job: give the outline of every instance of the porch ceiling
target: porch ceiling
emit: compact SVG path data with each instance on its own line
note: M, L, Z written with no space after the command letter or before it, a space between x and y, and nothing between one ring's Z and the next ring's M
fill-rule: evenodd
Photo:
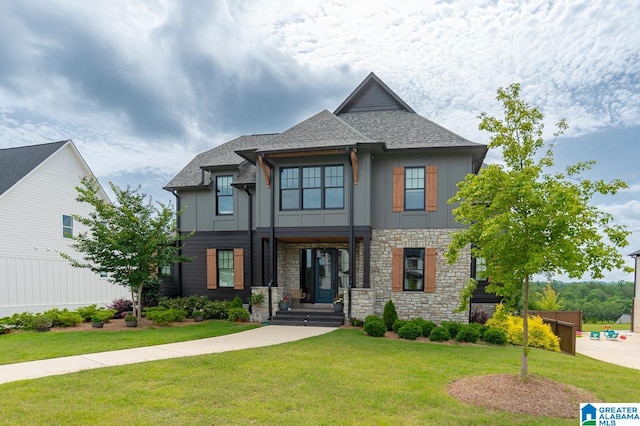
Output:
M306 236L294 236L290 237L278 237L277 240L279 241L293 243L319 243L323 242L334 243L348 243L349 239L345 236L312 236L314 237Z

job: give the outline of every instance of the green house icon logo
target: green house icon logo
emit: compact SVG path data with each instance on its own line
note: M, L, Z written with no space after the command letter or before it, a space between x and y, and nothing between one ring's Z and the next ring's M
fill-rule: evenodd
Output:
M595 426L597 423L596 416L597 418L597 408L590 404L583 404L580 409L581 413L581 426Z

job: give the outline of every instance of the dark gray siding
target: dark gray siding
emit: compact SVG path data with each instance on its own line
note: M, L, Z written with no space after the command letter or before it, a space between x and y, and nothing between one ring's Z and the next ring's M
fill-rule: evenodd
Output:
M365 87L361 93L343 112L381 111L384 110L400 110L405 108L402 106L377 84L370 84Z

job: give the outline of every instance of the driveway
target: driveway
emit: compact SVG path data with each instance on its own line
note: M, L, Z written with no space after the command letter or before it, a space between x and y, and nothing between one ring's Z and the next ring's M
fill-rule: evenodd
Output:
M583 355L599 360L618 365L640 370L640 334L627 331L619 331L620 337L615 341L606 340L602 332L600 340L591 340L589 337L589 332L583 332L582 337L576 338L576 352Z

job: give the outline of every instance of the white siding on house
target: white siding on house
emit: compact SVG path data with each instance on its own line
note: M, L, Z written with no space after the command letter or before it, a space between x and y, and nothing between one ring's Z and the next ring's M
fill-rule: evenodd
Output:
M80 179L90 173L71 144L67 144L52 155L18 183L0 196L0 233L2 237L0 245L0 317L23 311L37 312L55 307L62 308L66 307L73 308L95 303L108 304L118 297L128 297L128 292L122 287L114 285L90 271L73 268L60 256L61 252L75 254L69 247L70 239L63 237L62 216L76 214L87 216L90 212L90 206L76 201L76 186L80 185ZM74 221L74 235L81 230L80 224Z

